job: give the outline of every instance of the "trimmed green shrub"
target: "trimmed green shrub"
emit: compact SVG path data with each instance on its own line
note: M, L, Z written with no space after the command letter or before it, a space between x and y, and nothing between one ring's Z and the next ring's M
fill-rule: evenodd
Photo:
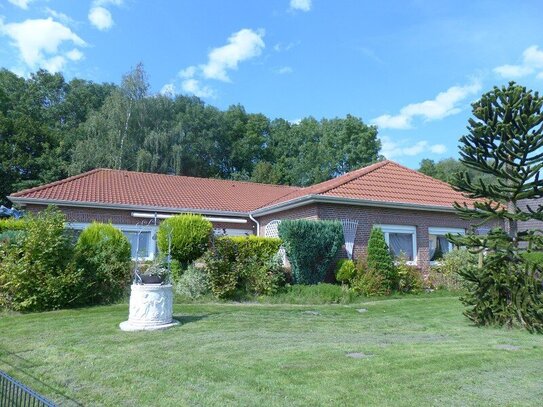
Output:
M204 260L209 277L212 293L219 298L228 298L248 294L257 295L273 292L281 282L284 274L282 266L274 259L281 244L281 239L250 236L248 237L222 237L215 239L213 246L204 256Z
M344 242L342 227L341 223L337 221L315 221L314 220L285 220L280 223L279 228L279 234L284 243L285 250L292 267L292 274L295 283L302 284L316 284L323 281L332 261L336 256Z
M209 246L211 235L212 237L212 223L200 215L193 214L175 215L163 221L160 225L157 234L157 244L159 249L164 255L168 255L168 237L171 232L171 258L180 262L183 268L198 258L202 256Z
M476 268L478 263L478 255L470 252L466 249L455 249L443 255L443 257L439 263L431 267L428 277L428 282L431 287L436 289L459 290L463 288L464 282L459 273L460 270L466 270Z
M65 217L57 208L49 207L37 215L29 215L24 222L24 233L12 244L0 244L0 306L19 311L40 311L80 305L82 275L73 262L73 249L64 227Z
M82 303L91 305L109 303L119 300L123 295L130 282L131 270L131 250L129 241L122 232L110 224L106 224L94 222L81 232L75 248L75 261L78 267L83 271L82 286Z
M336 280L344 284L350 284L355 277L357 273L356 265L352 260L346 259L342 259L337 262L335 274Z
M198 268L193 265L189 265L187 269L180 277L175 287L176 289L176 293L186 298L195 299L202 297L210 292L210 283L209 278L205 270Z
M382 277L378 279L384 286L382 291L390 293L398 288L398 273L393 261L388 245L386 243L384 235L381 229L377 227L373 227L369 239L367 249L367 267L372 276L380 275ZM378 283L376 279L374 283Z
M398 290L403 293L416 293L421 291L424 287L424 283L421 270L415 266L407 264L407 260L405 256L401 256L399 260L397 265L398 279Z
M26 226L26 224L25 219L4 218L6 219L0 219L0 233L2 233L8 231L20 231L25 230Z

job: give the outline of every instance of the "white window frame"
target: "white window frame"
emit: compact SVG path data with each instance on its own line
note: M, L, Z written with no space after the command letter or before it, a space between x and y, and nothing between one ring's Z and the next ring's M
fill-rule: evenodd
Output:
M372 227L377 227L381 229L384 235L386 244L390 247L389 240L389 234L392 233L412 234L412 240L413 260L405 262L410 265L418 265L417 238L417 233L416 226L394 225L389 225L385 224L381 225L377 224Z
M428 227L428 250L430 254L430 240L431 242L430 236L433 235L442 236L448 234L458 234L465 235L466 231L465 229L461 228L438 227ZM429 261L431 265L437 265L441 263L440 261ZM453 245L449 240L449 251L453 250Z
M145 260L153 260L155 256L156 248L156 234L158 230L158 226L151 225L147 225L143 226L139 225L113 224L111 225L122 231L131 232L150 232L150 237L147 250L149 254L147 257L139 258ZM83 230L87 228L91 223L70 222L66 224L66 228L70 229L79 230ZM136 260L134 257L132 260Z

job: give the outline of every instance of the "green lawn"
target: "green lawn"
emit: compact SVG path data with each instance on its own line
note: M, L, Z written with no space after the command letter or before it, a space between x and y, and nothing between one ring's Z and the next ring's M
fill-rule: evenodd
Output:
M404 406L425 405L505 405L540 406L543 399L543 337L521 331L473 327L462 315L462 307L457 298L429 295L345 305L297 306L293 305L209 304L175 305L175 315L183 323L179 327L160 332L126 333L118 330L118 323L127 318L127 305L0 317L0 368L62 405L116 406L245 405L253 406L384 405ZM364 307L368 312L357 312ZM348 357L353 352L358 358Z

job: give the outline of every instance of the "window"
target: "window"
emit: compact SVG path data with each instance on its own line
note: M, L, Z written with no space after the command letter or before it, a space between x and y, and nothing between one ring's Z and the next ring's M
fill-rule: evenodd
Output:
M152 260L157 252L156 239L157 226L121 225L114 224L115 227L121 230L128 239L131 246L131 256L134 260L137 258L141 260ZM66 228L70 230L76 240L82 230L86 228L90 223L67 223Z
M140 232L136 231L130 231L122 230L123 234L127 237L130 243L131 247L131 258L136 259L149 258L149 244L151 237L151 231L144 231Z
M416 232L416 228L413 226L387 225L375 225L376 227L380 227L384 234L386 242L394 258L398 258L402 255L406 257L407 261L412 263L416 263L417 259Z
M431 262L439 261L445 254L449 252L453 249L453 245L446 237L447 234L464 234L466 230L458 228L443 228L431 227L428 229L429 233L429 257Z

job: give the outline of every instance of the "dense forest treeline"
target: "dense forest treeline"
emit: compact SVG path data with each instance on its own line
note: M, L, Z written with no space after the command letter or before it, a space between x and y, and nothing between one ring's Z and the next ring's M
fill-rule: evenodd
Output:
M263 114L247 113L242 105L234 105L223 111L206 104L197 97L152 95L143 66L139 65L123 77L120 85L75 79L66 81L61 73L52 74L41 70L24 79L7 70L0 70L0 198L2 204L7 204L6 196L15 191L100 167L207 177L213 177L305 186L328 179L379 160L380 143L375 126L367 126L361 119L350 115L340 118L318 120L308 117L295 124L283 119L271 120Z
M0 70L0 204L9 205L6 196L15 191L53 181L99 167L206 177L212 177L268 183L305 186L326 180L382 159L379 153L381 146L376 127L367 125L360 118L350 115L340 118L318 120L308 117L295 124L281 118L272 120L262 114L247 113L242 105L234 105L223 111L206 104L198 97L151 95L146 74L141 64L123 77L120 85L75 79L66 81L61 73L52 74L41 70L24 79L7 70ZM452 173L464 169L463 164L453 158L436 162L426 159L421 162L420 171L448 182Z

